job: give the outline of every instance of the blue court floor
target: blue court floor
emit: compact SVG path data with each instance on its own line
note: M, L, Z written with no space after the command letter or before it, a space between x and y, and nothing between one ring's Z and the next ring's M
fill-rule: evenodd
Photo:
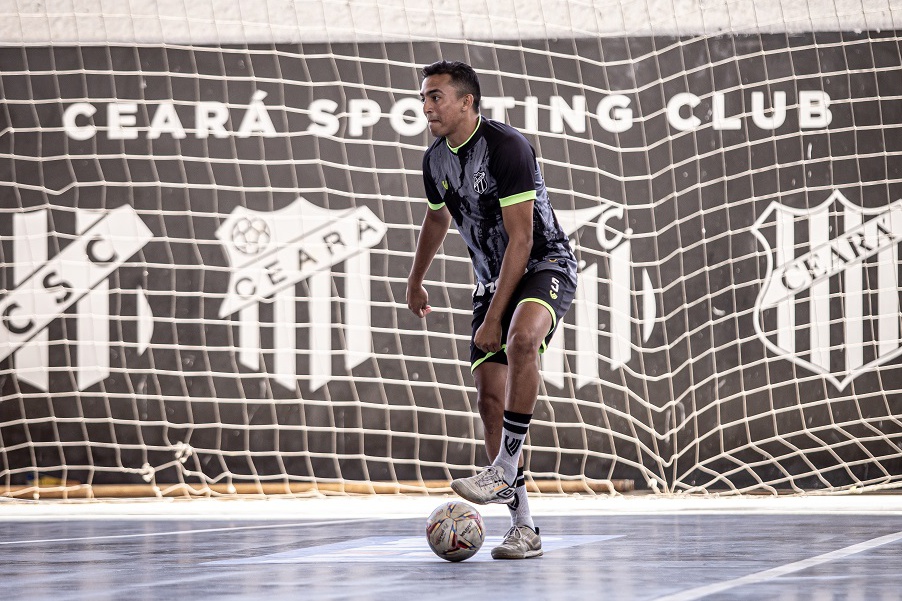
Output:
M504 507L481 507L489 537L479 554L458 565L442 561L429 551L423 534L426 515L445 497L400 497L311 499L106 502L0 501L0 581L4 599L92 600L245 599L261 600L418 599L656 600L685 601L696 599L791 600L902 600L902 494L835 497L712 499L667 499L643 497L537 498L531 502L544 538L545 556L525 561L492 561L488 551L510 525Z

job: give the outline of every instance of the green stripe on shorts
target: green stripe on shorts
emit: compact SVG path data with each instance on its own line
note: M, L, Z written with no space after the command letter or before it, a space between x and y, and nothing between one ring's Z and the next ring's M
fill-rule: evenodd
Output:
M534 302L539 304L545 307L549 312L552 318L552 322L551 332L556 327L556 323L557 317L553 308L545 301L541 299L537 298L529 297L531 298L525 298L519 301L518 306L526 302Z

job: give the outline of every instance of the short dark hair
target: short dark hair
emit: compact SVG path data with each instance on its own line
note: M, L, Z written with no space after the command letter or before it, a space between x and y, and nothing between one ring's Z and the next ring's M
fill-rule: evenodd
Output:
M452 85L458 91L459 97L470 93L474 98L473 106L475 111L479 110L481 95L479 80L475 70L469 65L463 62L440 60L424 67L422 71L424 78L436 75L446 74L450 75Z

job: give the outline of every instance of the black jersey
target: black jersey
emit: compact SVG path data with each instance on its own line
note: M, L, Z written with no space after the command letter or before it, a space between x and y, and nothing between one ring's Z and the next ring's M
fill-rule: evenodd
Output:
M527 270L551 268L567 272L575 282L576 264L568 239L558 222L552 208L533 147L521 133L506 124L480 116L476 130L464 144L451 149L444 137L437 139L425 153L423 164L424 185L430 208L436 210L447 206L468 248L478 284L490 287L499 276L508 238L502 219L502 207L534 199L533 218L533 244Z

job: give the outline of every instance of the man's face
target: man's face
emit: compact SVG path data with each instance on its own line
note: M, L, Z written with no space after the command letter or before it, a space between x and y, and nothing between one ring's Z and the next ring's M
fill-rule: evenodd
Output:
M464 123L472 105L472 96L467 94L461 96L451 83L451 76L447 74L439 74L426 77L423 81L420 94L423 101L423 111L428 121L428 126L431 134L436 137L448 136L453 134Z

